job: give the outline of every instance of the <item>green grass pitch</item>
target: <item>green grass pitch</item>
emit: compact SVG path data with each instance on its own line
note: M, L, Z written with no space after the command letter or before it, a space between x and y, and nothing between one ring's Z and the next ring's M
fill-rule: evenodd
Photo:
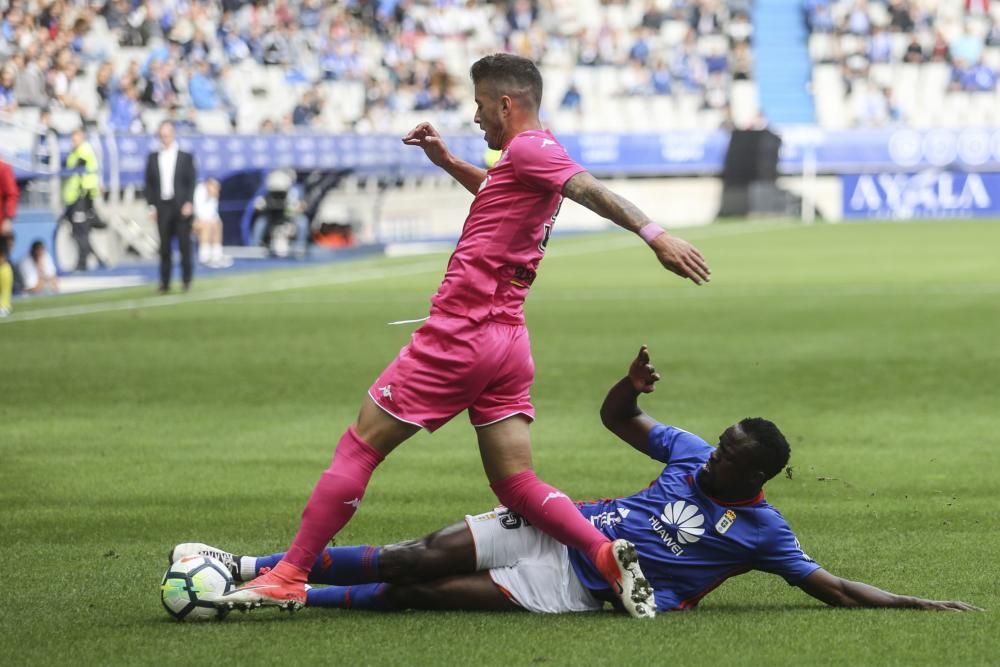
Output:
M197 282L192 294L161 299L144 289L19 302L17 315L39 318L0 323L4 359L0 423L0 664L675 665L997 665L1000 630L997 554L1000 547L1000 224L993 222L836 225L733 224L686 231L714 266L712 284L699 288L664 273L640 241L620 233L555 238L526 306L538 370L534 391L539 417L532 431L539 474L577 499L634 492L657 474L659 468L602 430L597 411L606 389L622 375L640 344L647 343L664 381L642 404L652 414L712 440L735 419L761 415L775 420L792 441L792 476L772 480L767 495L796 529L806 551L831 572L906 594L970 601L988 610L977 614L831 610L771 576L753 572L728 582L691 613L665 614L645 624L608 613L554 617L513 614L403 613L393 615L307 610L292 618L267 610L200 627L173 623L159 605L158 587L172 543L198 539L243 553L271 552L288 545L307 495L371 381L408 338L411 328L386 322L423 316L447 256L378 259ZM391 456L375 476L361 511L339 537L339 543L382 543L417 536L494 504L464 415L433 436L420 434Z

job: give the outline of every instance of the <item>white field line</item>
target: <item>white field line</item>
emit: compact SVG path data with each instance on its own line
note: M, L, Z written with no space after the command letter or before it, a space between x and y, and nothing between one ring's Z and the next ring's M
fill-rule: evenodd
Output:
M138 299L76 305L43 309L14 314L0 320L0 325L111 312L163 307L273 293L291 290L325 286L331 286L406 276L444 270L444 265L439 259L396 268L362 270L345 275L327 276L303 276L280 279L266 285L251 287L237 286L200 293L170 296L156 296ZM641 247L641 242L632 234L616 238L605 238L581 243L553 254L554 259L604 252L632 247ZM707 234L698 234L699 238L709 238L789 229L793 227L748 224L704 229Z
M441 261L433 261L394 268L362 270L345 275L327 276L302 276L279 279L269 284L251 287L234 286L209 292L170 296L155 296L138 299L103 303L85 304L18 313L0 320L0 324L11 324L16 322L48 319L187 304L306 288L338 285L427 273L441 269Z

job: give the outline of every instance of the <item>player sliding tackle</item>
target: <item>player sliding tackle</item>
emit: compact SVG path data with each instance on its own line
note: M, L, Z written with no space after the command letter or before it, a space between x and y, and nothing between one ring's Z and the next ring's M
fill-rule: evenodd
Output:
M412 339L369 389L356 422L340 437L331 465L318 482L304 510L298 532L288 552L272 570L224 598L224 603L247 608L264 604L294 609L306 602L305 584L314 562L330 539L349 521L360 504L373 471L392 450L422 428L432 432L466 409L476 430L485 472L499 500L545 533L580 553L602 580L618 591L626 608L635 616L652 615L648 589L628 541L613 541L580 515L572 501L533 473L529 429L535 413L529 394L534 368L521 306L534 279L564 195L644 238L664 267L700 285L710 278L704 257L691 245L664 232L632 204L608 190L573 161L537 118L543 80L533 63L517 56L498 54L479 60L470 68L477 106L475 117L490 148L503 150L498 163L487 171L453 157L432 125L421 123L402 140L423 149L430 160L447 171L475 196L443 281L432 301L429 320L413 334Z
M637 406L638 395L653 391L659 378L644 346L629 368L628 375L610 389L600 413L606 427L637 450L667 465L658 478L647 488L631 496L580 505L576 513L610 540L624 539L634 543L640 564L655 590L655 607L660 611L690 609L727 578L755 569L775 574L827 604L842 607L885 607L964 611L978 609L964 602L931 600L898 595L829 574L804 553L782 515L764 499L762 485L786 466L790 446L773 422L758 418L747 418L725 430L715 448L691 433L656 422ZM601 609L604 600L617 601L591 559L577 549L564 546L512 512L502 509L474 516L417 540L381 547L364 546L327 548L311 567L309 582L329 586L308 591L307 606L378 610L421 609L493 610L524 609L545 614ZM250 578L281 561L283 554L257 558L236 556L200 543L175 546L170 559L197 553L221 559L237 578Z

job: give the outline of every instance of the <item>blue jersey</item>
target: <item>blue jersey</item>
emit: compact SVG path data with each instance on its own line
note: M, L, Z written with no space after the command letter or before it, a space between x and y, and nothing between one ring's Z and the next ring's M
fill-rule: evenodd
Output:
M659 424L649 434L650 457L668 464L660 476L645 490L627 497L581 504L580 511L600 530L612 539L624 538L635 544L643 572L654 587L657 610L664 611L694 608L703 597L730 577L755 569L782 576L790 584L796 584L820 567L801 548L790 527L778 511L764 500L763 494L742 503L724 503L709 496L698 485L697 474L714 449L699 437L678 428ZM578 577L587 588L597 592L608 590L606 582L586 556L574 549L569 549L571 562Z

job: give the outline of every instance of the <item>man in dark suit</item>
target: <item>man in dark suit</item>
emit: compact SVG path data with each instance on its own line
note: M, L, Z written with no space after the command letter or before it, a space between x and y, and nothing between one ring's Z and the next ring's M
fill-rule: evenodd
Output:
M182 262L182 278L185 291L189 290L193 273L191 236L193 212L193 198L197 177L192 154L180 150L176 141L174 125L169 120L160 124L158 132L161 143L160 150L149 154L145 175L145 195L151 211L156 219L160 237L160 293L169 292L171 270L172 240L176 236L180 247Z

